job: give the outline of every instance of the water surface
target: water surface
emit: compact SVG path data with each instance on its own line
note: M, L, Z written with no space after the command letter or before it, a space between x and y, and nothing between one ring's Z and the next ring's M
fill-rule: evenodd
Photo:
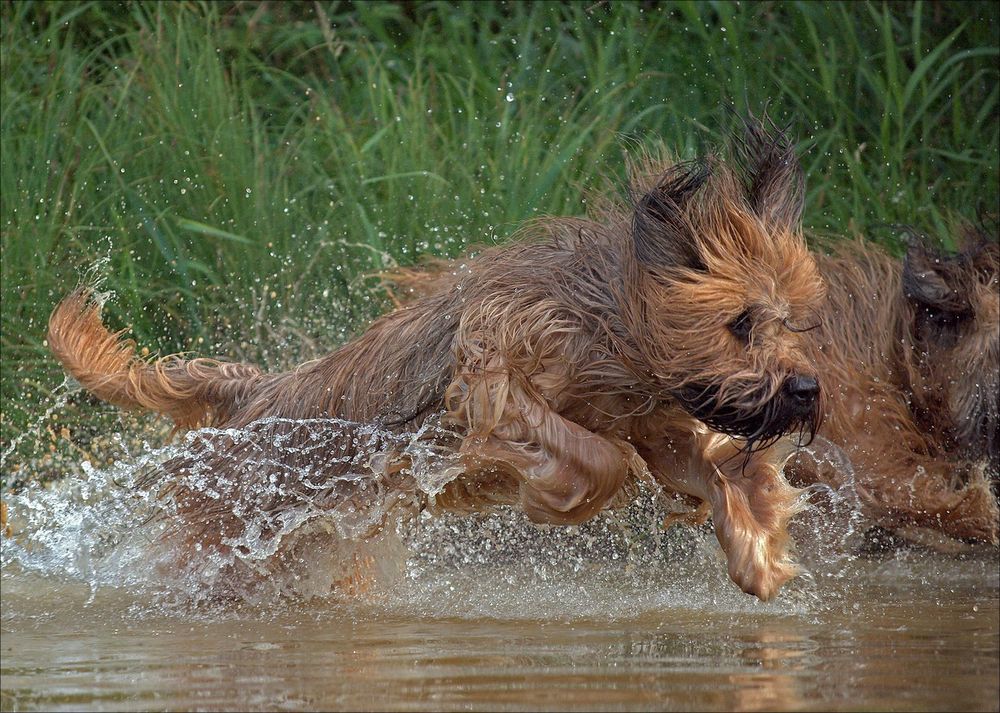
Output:
M3 538L0 674L0 707L4 710L357 710L1000 710L1000 578L996 548L984 547L950 555L911 549L858 557L861 526L854 501L844 493L813 493L816 505L795 520L793 531L805 572L765 605L733 586L711 530L677 526L662 530L663 497L645 492L625 511L606 513L580 528L535 528L514 510L462 519L424 515L396 522L373 550L382 573L365 594L353 597L327 594L338 560L329 555L347 520L325 523L306 507L295 521L321 525L329 540L307 538L293 569L271 571L264 586L218 602L216 579L230 577L229 569L201 566L172 572L156 544L159 502L136 493L133 479L161 459L155 453L17 495L6 495L15 536ZM301 524L264 539L259 512L246 511L248 560L260 561L281 537L293 537Z
M1000 636L995 555L958 560L912 553L901 558L858 561L822 589L821 600L801 594L766 606L727 588L722 580L686 593L683 581L652 582L637 594L628 576L617 589L611 571L590 572L558 585L518 566L426 566L397 593L374 601L327 600L272 610L253 608L224 612L170 611L123 590L105 588L94 594L86 584L8 572L3 579L2 709L7 710L233 710L297 709L720 710L997 710L998 704Z

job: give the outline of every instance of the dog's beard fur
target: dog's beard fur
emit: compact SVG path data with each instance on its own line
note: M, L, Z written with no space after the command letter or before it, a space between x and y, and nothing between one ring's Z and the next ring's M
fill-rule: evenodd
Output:
M768 447L785 434L798 433L800 445L809 445L821 423L821 412L817 398L806 405L788 396L779 388L775 388L765 383L748 383L738 389L728 388L715 384L689 384L675 391L674 395L687 412L716 431L745 440L747 452L758 451Z

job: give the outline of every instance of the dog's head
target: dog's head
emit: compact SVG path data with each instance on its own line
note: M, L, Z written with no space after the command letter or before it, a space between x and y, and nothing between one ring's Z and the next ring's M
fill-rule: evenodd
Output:
M958 254L944 254L922 239L912 239L904 262L903 291L913 310L914 372L911 376L915 404L924 426L932 435L949 441L948 445L964 450L969 458L988 460L994 473L1000 468L1000 321L1000 246L984 234L969 231Z
M716 158L676 165L634 187L632 231L636 269L629 321L637 335L644 365L663 391L692 415L717 431L747 439L751 447L798 430L810 438L819 425L821 386L814 366L806 359L802 346L803 334L818 323L818 307L825 293L823 281L799 229L803 193L802 174L791 144L779 130L767 131L759 122L748 121L734 161L729 164Z

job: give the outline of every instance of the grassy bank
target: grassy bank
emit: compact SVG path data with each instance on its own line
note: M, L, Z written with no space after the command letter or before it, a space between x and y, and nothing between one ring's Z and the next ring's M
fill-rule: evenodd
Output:
M3 5L0 194L2 333L2 449L40 419L62 377L43 347L45 321L54 302L81 280L100 278L114 296L106 308L110 324L131 327L139 343L162 352L185 350L243 358L278 367L327 350L346 339L386 305L364 274L426 255L454 255L469 244L504 240L520 221L542 213L582 213L582 192L621 175L622 157L632 146L660 137L686 155L721 142L731 122L726 105L764 107L799 137L808 178L806 225L816 232L893 240L893 222L942 232L954 218L996 209L998 198L998 13L993 3L544 3L21 3ZM25 437L3 468L7 483L32 474L12 471L45 450L86 446L88 425L104 419L87 400L76 397L52 414L53 438ZM71 438L60 438L61 424L72 422Z

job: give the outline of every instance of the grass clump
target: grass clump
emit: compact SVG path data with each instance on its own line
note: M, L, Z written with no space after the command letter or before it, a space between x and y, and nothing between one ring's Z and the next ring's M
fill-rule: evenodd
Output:
M1 429L4 448L42 417L62 376L42 345L47 317L54 303L81 280L99 276L114 296L106 308L111 325L130 325L138 342L164 353L188 349L283 367L341 344L387 305L363 276L376 269L505 239L520 222L537 214L582 214L584 189L597 190L621 174L623 155L632 145L660 138L684 155L721 142L731 122L726 106L763 108L800 138L808 186L806 225L817 233L896 239L885 226L902 222L945 235L954 219L995 209L998 198L998 24L995 3L450 3L184 3L21 2L2 5L0 236L2 242ZM56 433L70 420L79 440L115 418L76 396L53 413ZM3 469L7 481L14 462L24 462L46 438L27 437Z

